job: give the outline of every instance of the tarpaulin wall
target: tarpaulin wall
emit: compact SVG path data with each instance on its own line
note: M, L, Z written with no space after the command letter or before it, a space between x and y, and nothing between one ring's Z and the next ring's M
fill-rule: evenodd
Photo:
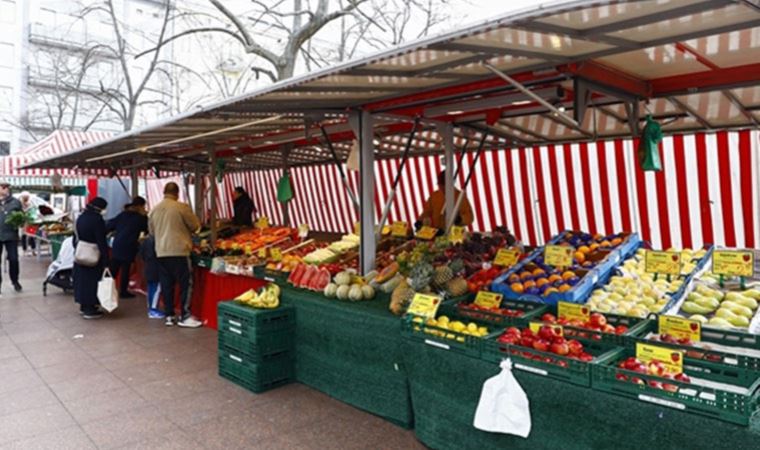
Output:
M636 231L658 248L701 246L705 243L742 247L757 247L760 240L758 198L758 156L760 131L747 131L671 136L665 138L659 148L664 170L656 173L638 170L634 141L625 139L576 144L554 145L483 152L466 193L475 213L474 230L489 230L504 224L526 243L539 244L563 229L577 229L604 234L622 231ZM315 230L349 232L357 216L334 165L295 168L291 172L295 198L290 204L291 221L296 224L307 223ZM400 220L414 222L422 209L424 200L436 186L436 175L441 168L439 156L410 158L403 171L396 198L391 208L389 222ZM276 186L282 170L227 174L220 187L219 212L223 218L231 215L231 193L235 186L243 186L249 192L260 211L277 224L282 220L280 205L276 201ZM400 164L399 159L375 162L376 183L375 210L378 220ZM475 156L470 153L464 159L457 185L462 186ZM357 193L358 174L348 171L350 186Z

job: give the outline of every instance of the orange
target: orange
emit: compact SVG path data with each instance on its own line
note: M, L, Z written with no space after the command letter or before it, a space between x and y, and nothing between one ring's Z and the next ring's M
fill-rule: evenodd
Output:
M562 280L562 278L560 275L556 274L551 274L548 279L550 283L554 283L554 282Z
M588 254L591 250L591 248L585 245L583 246L578 247L577 251L580 252L584 254Z
M523 288L526 289L533 287L536 287L536 283L535 282L531 280L528 280L523 283Z
M540 287L550 283L550 281L546 278L541 278L536 281L536 287Z
M611 245L611 243L609 241L605 240L600 243L600 246L604 248L605 247L610 247Z
M519 282L520 280L520 279L519 275L515 274L511 274L508 278L508 281L511 283Z
M545 289L543 296L547 296L552 293L556 293L560 291L556 288L552 287Z
M580 251L578 251L574 253L574 257L578 262L582 263L585 261L585 257L586 258L584 253Z
M592 236L595 241L599 241L603 239L604 237L604 236L600 234L596 234Z
M523 280L525 280L530 278L533 276L531 272L529 272L525 271L527 272L522 272L520 275L520 279Z
M544 269L538 268L534 270L533 270L532 274L535 276L537 276L544 275L545 273Z
M558 289L560 293L563 293L569 291L572 287L569 285L564 284L560 286L559 287Z
M621 244L622 243L622 239L620 238L615 238L613 239L612 239L611 243L613 246L617 246Z
M565 280L567 280L576 277L576 275L574 272L570 271L565 271L562 275L562 279Z
M522 284L520 283L512 283L510 286L513 292L518 293L522 293L524 292L524 288Z

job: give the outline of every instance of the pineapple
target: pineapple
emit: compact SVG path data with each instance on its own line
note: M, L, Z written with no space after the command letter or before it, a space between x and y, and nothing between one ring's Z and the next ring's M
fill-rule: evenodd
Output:
M449 266L440 266L435 269L432 282L435 288L444 288L450 280L454 278L454 273Z
M391 297L391 301L388 309L395 315L401 315L405 313L415 294L415 290L410 287L408 283L404 279L393 291Z
M468 288L467 281L462 277L458 277L451 280L447 283L447 290L449 294L453 297L457 297L465 294L468 292Z

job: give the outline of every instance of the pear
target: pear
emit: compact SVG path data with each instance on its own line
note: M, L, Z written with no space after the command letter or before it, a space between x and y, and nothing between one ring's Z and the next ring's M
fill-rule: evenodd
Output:
M729 309L732 312L737 315L740 315L749 318L753 317L754 313L751 309L734 302L729 301L725 301L721 303L720 307Z
M737 316L737 314L733 313L730 309L721 307L715 312L715 316L721 318L728 320L732 318Z
M707 326L715 328L729 328L732 326L730 322L720 317L714 317L710 319L706 325Z
M703 324L705 324L709 321L708 320L705 316L698 314L693 314L695 315L691 315L688 319L693 321L697 321Z
M734 317L727 320L733 325L733 326L742 328L746 328L748 327L750 322L748 318L746 317L738 315Z

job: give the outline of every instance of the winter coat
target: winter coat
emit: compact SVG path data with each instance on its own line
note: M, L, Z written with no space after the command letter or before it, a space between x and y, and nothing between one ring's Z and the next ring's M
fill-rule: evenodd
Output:
M100 259L97 265L93 267L85 267L75 263L73 272L75 301L80 304L93 306L99 304L97 297L97 285L102 277L104 269L108 264L108 248L106 240L106 225L101 213L91 209L86 209L75 223L77 235L74 239L74 246L78 245L79 240L87 242L96 243L100 252Z
M20 201L11 195L3 199L0 199L0 241L19 241L19 235L18 228L5 223L8 216L15 211L23 211Z
M107 232L115 231L112 247L112 258L117 260L130 262L134 261L139 249L139 237L142 232L148 233L148 217L135 211L126 210L107 222L106 227Z
M243 194L233 201L234 214L233 221L233 225L246 226L252 226L253 222L252 217L256 210L255 206L248 194Z
M200 222L188 204L180 202L171 196L165 196L164 200L153 208L149 216L149 226L150 232L155 238L155 249L158 258L171 257L188 257L192 249L192 234L200 229Z

